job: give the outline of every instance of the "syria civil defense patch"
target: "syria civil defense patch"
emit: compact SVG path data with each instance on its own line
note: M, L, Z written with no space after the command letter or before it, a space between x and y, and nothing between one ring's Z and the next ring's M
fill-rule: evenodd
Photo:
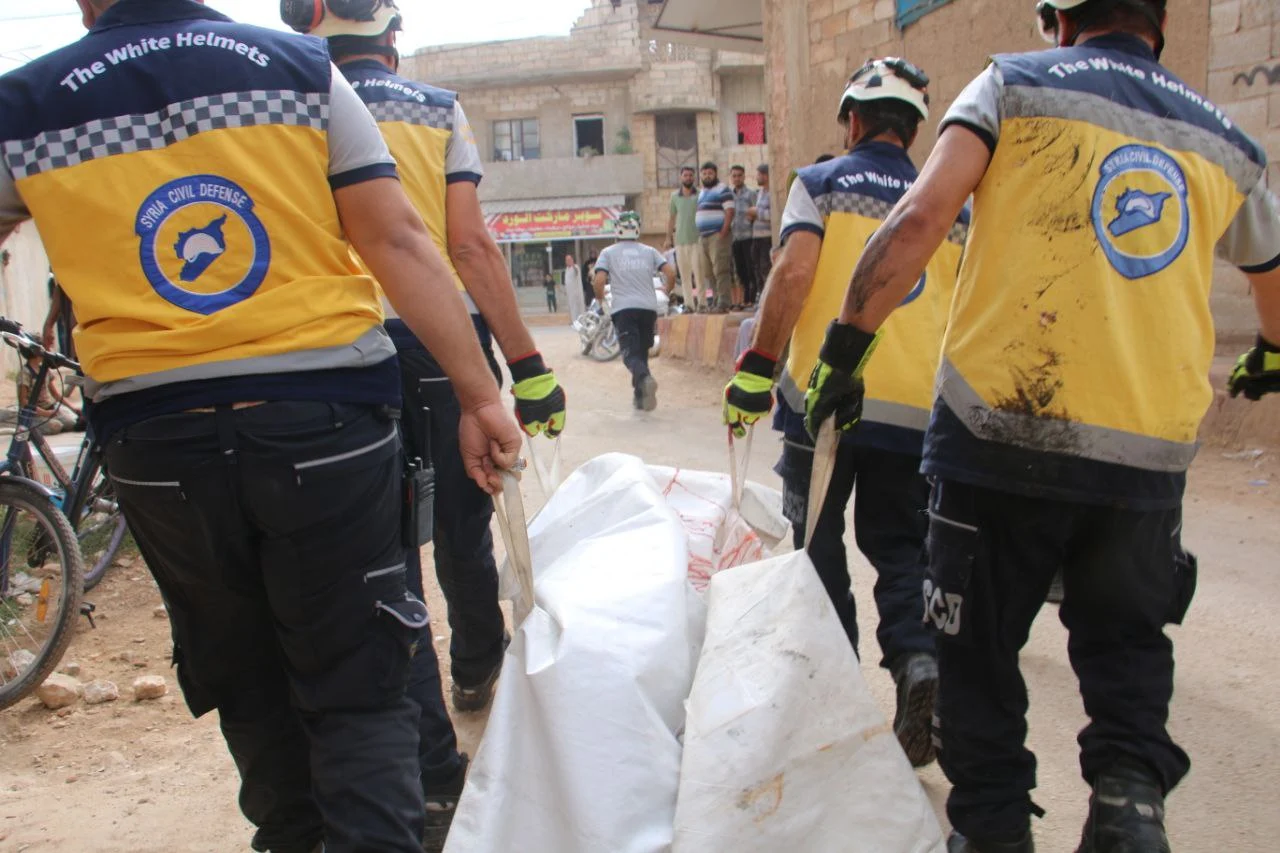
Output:
M195 175L168 182L152 192L140 206L134 228L141 241L139 259L145 277L160 296L180 308L207 315L247 299L262 285L270 265L271 247L267 231L253 210L255 204L247 192L232 181L213 175Z

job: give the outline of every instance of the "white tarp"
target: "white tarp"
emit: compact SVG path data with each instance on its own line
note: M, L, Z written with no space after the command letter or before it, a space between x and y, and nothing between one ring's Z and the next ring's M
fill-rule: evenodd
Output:
M940 831L922 791L861 679L856 661L804 554L733 568L746 560L760 560L786 529L777 493L748 483L739 512L731 510L733 489L728 476L648 467L636 458L613 453L590 461L567 479L528 528L537 603L518 629L508 652L487 727L450 833L446 853L728 853L785 849L790 853L864 850L889 853L941 850ZM821 842L828 837L873 839L867 847ZM711 618L694 585L710 579ZM869 823L878 828L851 834L849 823Z
M718 574L710 581L705 639L689 699L676 813L675 853L833 853L932 853L943 850L941 830L913 771L863 681L855 655L805 552L796 552Z

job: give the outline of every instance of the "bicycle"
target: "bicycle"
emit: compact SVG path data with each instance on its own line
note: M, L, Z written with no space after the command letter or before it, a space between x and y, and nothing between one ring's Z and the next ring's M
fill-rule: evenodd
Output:
M127 525L115 497L110 479L105 471L102 448L95 442L91 429L86 431L70 474L66 470L42 433L38 430L31 430L30 443L19 455L23 476L36 480L31 445L34 446L54 480L53 501L68 519L76 532L85 566L84 589L90 591L100 582L123 544L127 531ZM69 367L76 372L64 380L63 396L68 388L82 386L83 377L76 362L59 354L46 351L34 338L20 330L14 339L5 342L18 348L24 364L22 369L32 374L31 398L39 402L54 367ZM29 361L39 357L41 367L31 370Z
M54 493L30 476L30 448L33 434L43 456L48 446L35 431L38 399L51 367L78 365L63 356L49 352L24 333L19 325L0 317L0 336L26 358L40 358L37 382L19 414L7 456L0 463L0 709L12 705L35 690L57 665L71 639L73 621L79 612L83 589L83 560L73 527L54 501ZM23 561L28 572L18 568Z

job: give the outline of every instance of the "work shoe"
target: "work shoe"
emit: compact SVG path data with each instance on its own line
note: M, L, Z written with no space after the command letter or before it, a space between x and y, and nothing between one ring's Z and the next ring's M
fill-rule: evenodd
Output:
M1143 766L1132 760L1122 759L1098 776L1090 800L1090 807L1078 853L1170 853L1171 848L1164 828L1164 800L1160 785Z
M894 733L913 767L922 767L934 761L936 756L932 728L934 705L938 689L938 669L936 657L925 653L916 653L907 656L892 668L897 690L897 706L894 722Z
M637 390L637 407L644 411L652 411L656 408L657 402L656 394L659 385L652 375L644 377L641 381L640 386Z
M424 853L442 853L457 807L464 786L469 765L469 756L465 753L460 753L461 763L454 777L447 782L436 786L428 786L424 789L426 816L423 843Z
M1013 842L995 842L989 841L978 844L968 839L953 829L947 841L947 853L1034 853L1034 842L1029 829L1021 840Z
M506 650L511 642L510 634L504 631L502 645L503 653L488 674L474 686L464 686L454 681L451 690L451 704L456 712L477 712L485 709L491 702L496 682L500 675Z

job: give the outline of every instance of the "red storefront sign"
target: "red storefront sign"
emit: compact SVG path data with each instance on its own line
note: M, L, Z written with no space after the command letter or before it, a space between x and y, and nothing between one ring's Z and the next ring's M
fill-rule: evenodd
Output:
M587 237L607 237L615 234L615 223L620 211L615 208L588 208L578 209L494 214L486 218L488 229L495 240L511 242Z

